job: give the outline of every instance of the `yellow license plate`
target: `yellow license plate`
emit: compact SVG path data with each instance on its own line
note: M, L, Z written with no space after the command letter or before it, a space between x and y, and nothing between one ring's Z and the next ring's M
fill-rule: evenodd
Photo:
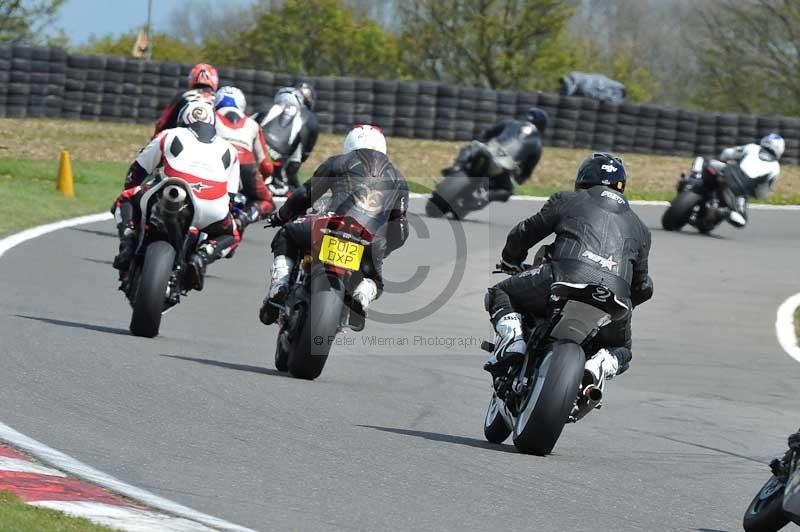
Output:
M359 271L364 250L364 246L360 244L341 239L328 235L324 235L322 241L319 256L319 260L323 263L355 271Z

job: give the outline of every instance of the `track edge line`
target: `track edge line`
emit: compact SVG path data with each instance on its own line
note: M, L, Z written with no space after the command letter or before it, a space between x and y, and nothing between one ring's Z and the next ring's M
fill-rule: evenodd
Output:
M798 346L794 323L794 314L797 308L800 307L800 292L786 299L778 308L776 315L776 319L775 326L777 338L780 345L787 354L798 362L800 362L800 346Z

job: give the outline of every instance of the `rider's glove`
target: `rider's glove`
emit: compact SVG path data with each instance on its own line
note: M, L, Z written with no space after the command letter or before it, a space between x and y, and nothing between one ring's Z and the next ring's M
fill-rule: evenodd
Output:
M267 216L265 220L265 227L279 227L284 225L287 222L281 218L278 209Z

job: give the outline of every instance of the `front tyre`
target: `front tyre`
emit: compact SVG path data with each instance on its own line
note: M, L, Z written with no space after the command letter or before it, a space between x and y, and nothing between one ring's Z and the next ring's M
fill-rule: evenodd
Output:
M500 410L505 407L501 401L494 393L486 413L484 423L484 433L486 440L492 443L500 444L506 440L512 431L511 427L507 424Z
M294 377L311 380L317 378L321 373L327 360L329 352L340 324L344 306L344 288L340 279L323 274L313 275L310 284L310 302L307 316L304 322L301 332L293 343L288 362L288 370Z
M776 532L789 523L782 506L785 484L773 475L761 489L747 508L743 520L743 527L746 532Z
M585 365L585 354L579 345L571 342L554 343L553 349L539 365L526 403L521 410L514 427L514 446L523 454L547 455L552 451L568 419L577 397Z
M152 338L158 335L165 301L168 283L173 271L176 252L172 245L164 241L157 241L150 244L147 248L138 286L134 297L133 312L129 328L131 333L136 336Z
M679 231L689 220L694 209L702 200L702 196L690 190L683 190L671 203L662 216L662 227L668 231Z

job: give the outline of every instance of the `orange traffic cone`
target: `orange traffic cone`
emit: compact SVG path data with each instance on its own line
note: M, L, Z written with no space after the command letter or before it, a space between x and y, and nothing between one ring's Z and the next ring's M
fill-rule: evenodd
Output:
M57 183L57 190L63 193L65 196L74 197L73 172L72 172L70 156L68 150L62 150L61 152Z

